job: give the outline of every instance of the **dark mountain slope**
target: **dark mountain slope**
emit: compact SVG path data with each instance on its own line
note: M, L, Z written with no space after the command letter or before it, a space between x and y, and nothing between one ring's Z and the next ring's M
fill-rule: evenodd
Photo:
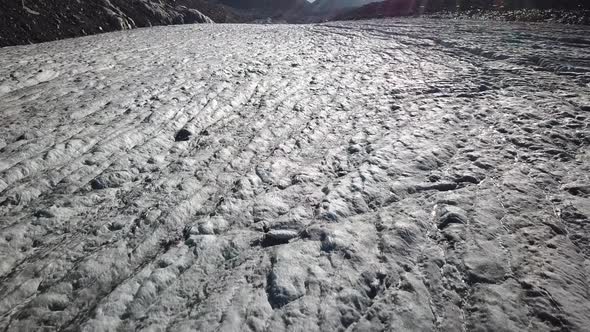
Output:
M317 13L332 13L343 10L347 9L349 10L353 8L357 8L370 3L378 1L379 0L316 0L313 4L313 11Z
M335 16L335 20L348 20L385 17L401 16L405 16L415 13L419 7L415 1L403 0L386 0L388 1L374 2L358 8L341 13Z
M209 0L211 3L230 7L240 14L240 15L248 20L252 21L269 18L276 20L291 22L300 22L311 13L312 4L305 0Z
M172 1L130 0L45 0L41 1L3 0L0 4L0 46L5 46L40 42L112 31L159 25L212 22L212 20L194 7L190 8L182 5L199 5L194 1ZM223 16L223 9L219 9L216 16ZM211 12L217 7L211 6L206 8Z
M296 7L309 4L306 0L217 0L216 2L232 7L242 9L259 9L282 10L287 10Z
M202 13L210 18L217 23L233 23L244 22L245 18L241 16L236 13L235 9L225 5L206 0L176 0L175 4L185 6L189 8L193 8L198 10Z

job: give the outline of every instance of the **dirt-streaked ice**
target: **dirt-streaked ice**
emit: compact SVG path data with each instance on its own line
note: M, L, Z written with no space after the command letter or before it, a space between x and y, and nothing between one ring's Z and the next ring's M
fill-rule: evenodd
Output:
M590 270L590 28L584 27L434 20L380 20L303 26L261 25L197 25L142 29L0 50L0 329L6 331L47 330L124 331L128 330L211 331L583 331L590 326L589 274Z

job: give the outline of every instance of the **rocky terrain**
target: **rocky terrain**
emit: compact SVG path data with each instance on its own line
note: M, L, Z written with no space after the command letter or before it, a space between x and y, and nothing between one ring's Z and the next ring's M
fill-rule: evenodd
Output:
M551 25L406 19L305 25L187 25L125 31L41 44L0 49L0 325L2 331L58 330L63 331L288 331L585 331L590 324L590 127L590 87L589 28Z
M283 23L296 23L305 21L305 18L312 5L306 0L207 0L210 4L226 6L239 15L241 22L256 23L254 22Z
M36 43L107 32L144 27L198 23L241 23L261 21L267 23L294 22L298 23L318 21L325 17L327 13L312 11L312 5L306 0L251 0L247 1L237 0L67 0L7 0L0 2L0 47Z
M583 25L590 25L590 3L582 0L573 0L565 2L546 0L519 1L503 0L460 0L456 1L436 0L432 1L396 0L372 1L365 5L337 12L327 18L331 20L357 20L375 18L415 16L425 16L431 18L491 20L529 22L540 22Z
M483 20L513 21L528 22L540 22L566 24L583 25L590 25L590 10L561 10L549 9L545 10L535 9L520 9L518 10L496 11L470 10L471 11L457 12L443 11L430 14L428 17L433 18Z
M234 20L232 14L222 7L209 4L203 0L167 0L163 1L145 0L42 0L2 0L0 4L0 47L5 46L42 42L112 31L161 25L192 23L212 23L211 19L196 8L203 10L221 22Z

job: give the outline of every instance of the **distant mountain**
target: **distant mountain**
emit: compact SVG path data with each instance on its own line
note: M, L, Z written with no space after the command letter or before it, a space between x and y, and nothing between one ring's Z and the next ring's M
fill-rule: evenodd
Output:
M213 3L217 2L221 4L229 6L235 8L247 10L254 9L286 10L292 9L298 7L309 5L309 2L306 0L214 0L210 1Z
M362 19L386 17L405 16L415 13L420 9L420 1L410 0L386 0L388 1L374 2L355 9L340 13L333 18L336 20L349 20Z
M305 0L208 0L210 3L230 7L242 16L252 21L262 19L270 18L274 20L293 22L299 21L304 17L309 14L312 4Z
M489 11L504 11L524 9L531 9L548 10L552 9L565 10L573 10L590 9L590 0L570 0L566 1L562 0L386 0L379 2L373 2L358 8L339 13L332 18L339 20L362 19L385 17L404 16L415 14L440 12L441 11L457 11L461 12L478 10ZM326 2L340 2L337 0L316 0ZM342 0L346 2L350 0Z
M307 23L331 20L338 15L378 0L316 0L312 3L308 3L304 6L300 6L304 9L297 11L298 16L296 21L301 22L307 22Z
M111 31L159 25L194 23L208 23L213 21L206 13L222 21L236 21L238 16L225 7L208 3L203 0L32 0L1 0L0 5L0 46L34 43Z
M246 18L239 15L234 8L214 1L204 0L175 0L175 4L184 6L188 8L192 8L198 10L210 18L216 23L235 23L242 22L246 21Z
M338 11L360 7L380 0L316 0L313 4L313 11L317 13L334 13Z

